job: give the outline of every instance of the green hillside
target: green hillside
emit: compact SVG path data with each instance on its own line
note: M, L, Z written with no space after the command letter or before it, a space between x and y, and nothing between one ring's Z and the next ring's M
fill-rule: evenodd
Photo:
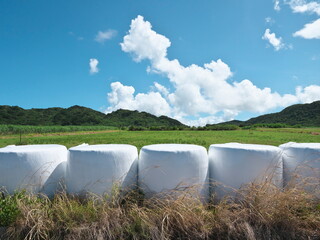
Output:
M71 125L76 126L86 126L99 125L120 127L125 126L135 126L152 127L165 126L165 127L172 126L185 126L178 121L165 116L157 117L151 114L144 112L125 110L121 109L111 113L105 114L85 107L77 106L73 106L67 109L61 108L35 109L28 109L28 110L15 106L0 106L0 124L24 125L49 126L67 126Z
M0 124L24 125L47 126L94 126L98 125L120 127L136 126L139 127L179 127L186 126L174 119L164 116L157 117L151 114L144 112L133 111L120 109L111 113L107 114L84 107L78 106L73 106L69 108L28 109L28 110L15 106L0 106ZM242 121L234 120L218 124L219 125L231 125L244 126L258 124L276 124L299 125L307 127L320 127L320 100L309 104L297 104L286 108L280 112L258 116L247 121ZM208 127L217 125L207 125Z
M157 117L151 114L144 112L125 110L121 109L106 115L106 119L108 124L116 123L117 125L115 126L141 126L145 127L162 126L185 126L177 120L164 116Z
M231 125L244 126L258 124L284 124L293 126L296 125L300 125L306 127L320 127L320 101L316 101L309 104L298 104L290 106L286 108L280 112L276 113L262 115L245 121L232 120L232 121L221 123L218 125L225 125L223 124Z
M275 123L282 123L290 125L312 126L315 127L320 126L320 101L318 101L308 104L298 104L290 106L281 111L281 112L263 115L258 117L249 119L246 123L252 125L252 124Z

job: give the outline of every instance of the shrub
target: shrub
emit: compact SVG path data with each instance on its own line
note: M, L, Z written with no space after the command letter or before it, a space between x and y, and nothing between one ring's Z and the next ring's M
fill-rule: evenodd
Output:
M0 201L0 227L4 227L8 226L16 221L18 216L21 212L19 207L18 204L19 201L24 198L25 194L25 192L20 192L16 193L12 196L5 193L6 192L1 192Z

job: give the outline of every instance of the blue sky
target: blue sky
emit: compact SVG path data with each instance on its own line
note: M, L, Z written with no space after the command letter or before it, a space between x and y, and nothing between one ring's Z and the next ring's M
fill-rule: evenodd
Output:
M0 105L16 105L26 108L67 107L78 105L89 107L99 111L108 112L121 108L144 111L159 115L167 115L192 125L201 125L234 119L244 120L261 114L278 111L291 104L312 102L320 99L320 1L291 0L265 0L261 1L247 0L202 1L180 0L147 0L93 1L71 0L66 1L20 0L2 0L0 4Z

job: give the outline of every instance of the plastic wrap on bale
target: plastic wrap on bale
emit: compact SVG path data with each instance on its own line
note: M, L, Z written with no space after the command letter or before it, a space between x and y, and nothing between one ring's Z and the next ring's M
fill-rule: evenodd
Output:
M142 147L139 160L139 185L148 198L156 194L159 196L165 195L173 196L188 192L206 201L209 195L208 190L208 157L206 149L204 147L190 144L157 144Z
M284 181L284 185L288 186L292 185L297 186L296 184L302 186L306 189L313 191L320 191L320 143L300 143L290 142L285 144L279 145L283 152L282 157L283 155Z
M0 149L0 185L5 192L12 194L16 191L25 190L30 193L43 193L52 196L63 183L63 179L65 175L65 170L68 152L65 146L59 145L30 145L16 146L12 145Z
M135 146L123 144L111 144L89 145L84 144L79 146L73 147L69 149L69 157L67 165L67 174L66 178L67 192L71 194L84 195L88 193L91 193L99 195L111 194L113 187L119 187L124 192L132 189L137 186L137 168L138 152Z
M225 144L214 144L210 146L209 151L210 178L211 186L211 192L216 200L221 200L223 197L228 196L235 197L237 194L237 190L244 186L253 182L258 183L268 182L281 188L283 183L282 174L282 166L281 149L274 146L250 144L230 143Z

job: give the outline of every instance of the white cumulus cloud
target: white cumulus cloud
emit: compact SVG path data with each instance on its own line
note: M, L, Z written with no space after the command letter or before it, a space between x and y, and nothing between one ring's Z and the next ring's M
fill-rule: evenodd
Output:
M157 116L164 115L171 115L171 110L169 105L165 99L161 95L159 92L150 91L149 93L140 93L134 96L135 89L131 86L126 86L118 82L112 82L111 85L111 91L108 95L108 100L111 105L107 110L107 112L111 112L111 111L119 109L138 110L148 112Z
M299 85L296 89L296 95L299 101L299 102L306 103L310 103L314 101L319 100L320 92L320 86L316 85L311 85L304 88L303 88L300 86Z
M97 66L99 62L97 59L93 58L91 58L89 62L90 72L90 74L94 74L99 72L99 70Z
M163 114L177 119L187 124L194 125L204 125L207 123L212 123L234 119L241 112L246 111L262 113L277 107L285 107L292 104L300 102L305 102L311 99L320 99L320 94L317 95L319 86L314 85L304 88L298 88L296 94L286 94L282 95L273 91L269 88L260 88L255 85L250 80L246 79L239 82L231 81L232 72L229 66L220 59L207 63L202 66L194 64L188 66L184 66L176 59L168 59L167 55L167 51L171 44L169 39L153 30L150 22L144 20L143 16L139 16L132 20L129 32L124 38L121 44L122 50L132 55L135 61L149 60L150 65L147 69L149 73L158 74L165 77L169 80L170 88L165 87L157 83L150 87L151 90L147 93L141 93L135 94L135 90L133 86L126 86L118 82L111 83L111 91L108 95L109 104L108 112L121 108L144 111L159 115ZM273 44L278 45L282 45L281 41ZM272 36L276 37L269 32Z
M320 16L320 3L314 1L310 2L308 2L304 0L292 0L288 2L288 3L294 13L304 13L315 14ZM307 39L320 39L320 17L312 22L305 24L303 28L297 31L292 35L295 37L301 37Z
M159 60L163 58L167 55L167 48L170 47L171 43L165 36L156 33L155 31L151 30L151 26L150 22L144 20L142 16L138 16L136 19L132 20L130 29L129 34L124 37L124 41L121 45L123 51L132 53L136 61L140 61L146 58L150 60Z
M278 51L286 46L285 45L283 42L281 37L276 37L275 33L271 33L270 29L266 29L264 35L263 34L262 39L266 40L273 46L276 51Z
M293 36L297 37L301 37L307 39L320 39L320 18L313 22L306 24L305 25L302 29L294 33Z
M117 31L116 30L108 29L110 30L102 31L98 31L97 35L96 35L94 40L100 43L104 43L106 41L111 39L117 35Z

